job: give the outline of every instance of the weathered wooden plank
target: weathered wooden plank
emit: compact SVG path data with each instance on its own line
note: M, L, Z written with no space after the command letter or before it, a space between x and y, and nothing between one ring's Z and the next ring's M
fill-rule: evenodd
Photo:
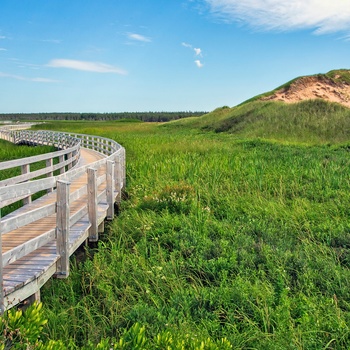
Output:
M46 233L29 240L24 243L16 245L15 247L9 250L2 254L2 263L4 267L15 261L21 258L43 246L55 238L55 230L50 230Z
M71 238L70 242L69 251L70 255L71 255L77 250L79 246L85 242L88 237L89 233L89 229L91 225L87 218L85 219L87 220L81 221L74 226L75 227L71 229L70 239Z
M2 202L14 198L25 195L31 195L35 193L40 191L45 190L51 187L55 187L56 182L55 178L49 178L45 179L35 180L24 184L10 185L4 188L0 188L0 202ZM3 207L3 205L0 206Z
M70 211L69 190L70 182L57 181L57 200L56 231L57 253L60 257L57 263L57 277L62 278L68 277L69 273L69 250L68 246L69 242L69 228Z
M36 268L40 268L43 266L47 266L50 261L51 263L52 259L46 258L44 259L43 257L39 256L38 255L35 259L27 260L23 261L23 259L15 261L9 265L11 268L11 272L12 270L12 268L17 268L24 269L31 268L35 269Z
M126 153L125 148L122 147L122 153L121 151L122 157L122 175L123 173L122 180L122 188L125 187L126 183Z
M71 214L70 221L70 226L74 225L76 223L86 215L88 214L88 207L86 204L85 206L81 208L72 215Z
M6 294L4 302L4 309L8 309L16 305L30 296L39 290L55 272L56 267L54 262L49 268L40 275L40 277L32 281L23 288L15 290L11 294L9 290L5 290L5 294Z
M91 226L89 230L89 240L92 241L97 241L98 239L98 234L97 211L97 204L98 206L97 197L97 170L93 168L89 168L87 169L88 181L88 212L89 220L91 224Z
M49 178L53 177L53 158L51 158L46 160L46 168L48 169L52 169L52 170L47 172L46 176ZM51 187L47 189L47 193L51 193L53 190L53 188Z
M100 203L102 201L106 201L106 194L107 190L105 187L102 191L100 190L97 196L97 202Z
M85 182L81 184L82 186L76 190L71 189L70 201L73 202L76 200L77 200L83 196L87 195L87 186L86 182ZM73 183L71 187L76 187L76 181L74 185Z
M3 170L21 166L24 165L31 164L36 162L43 161L49 159L54 158L58 156L64 155L78 148L78 145L74 146L74 147L64 150L53 152L48 153L40 155L23 158L19 159L2 162L0 164L0 170Z
M0 260L0 314L3 314L4 310L5 312L4 303L4 298L3 281L3 263L1 258ZM0 252L2 252L2 236L0 233ZM0 226L1 224L1 216L0 218Z
M31 176L30 173L30 164L25 164L21 166L21 172L22 176L26 177L27 176ZM32 199L30 195L26 197L22 200L23 204L24 205L31 203ZM1 183L0 185L1 187Z
M117 193L118 191L117 203L120 203L121 199L122 181L122 169L121 156L118 156L116 159L115 172L115 186Z
M106 192L108 207L107 216L107 220L112 220L114 216L114 203L115 199L114 194L115 185L114 172L115 162L113 161L108 160L107 162L107 166L106 173L107 171L107 176L106 180L107 182L106 186L107 186Z
M97 186L101 186L99 185L106 183L106 173L102 174L104 175L98 176L97 180L96 184L97 182ZM98 169L99 171L100 173L100 169Z
M9 218L7 219L6 217L2 220L1 233L4 234L36 221L44 218L55 213L56 206L55 202L42 207L34 209L22 214L20 214L15 217Z
M53 169L42 168L35 171L26 173L22 173L22 175L20 175L7 179L0 181L0 187L2 187L24 182L34 179L40 176L47 175L47 172L49 172Z

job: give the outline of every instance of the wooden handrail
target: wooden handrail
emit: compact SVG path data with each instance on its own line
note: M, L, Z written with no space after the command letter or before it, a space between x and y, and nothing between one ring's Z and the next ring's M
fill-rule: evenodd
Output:
M23 130L26 125L17 125L14 127L19 127L21 130L16 130L13 126L6 126L0 129L0 138L18 144L22 143L32 145L49 145L57 147L58 151L25 158L2 162L0 164L0 170L10 169L12 168L21 167L21 175L10 178L0 181L0 188L5 186L12 185L32 180L41 176L51 177L56 169L61 174L73 168L77 165L80 158L80 139L73 137L68 134L49 131L37 131ZM31 171L30 165L41 161L46 161L45 166L35 171ZM25 205L31 201L31 195L23 199ZM53 188L48 188L47 191L51 192ZM54 166L54 159L58 160ZM0 204L0 208L4 206Z
M81 134L46 131L16 130L7 126L0 129L0 138L16 143L25 143L35 145L51 145L57 147L58 151L42 155L0 163L0 170L19 166L26 167L27 171L18 176L0 182L0 208L22 199L26 199L24 207L0 219L0 249L2 249L2 235L11 234L22 227L53 215L56 217L55 222L56 229L48 231L7 251L0 260L0 280L1 286L3 281L2 268L12 263L43 246L56 237L58 261L56 275L60 277L67 277L69 273L69 265L68 260L73 251L69 251L67 244L70 228L85 216L89 222L89 237L91 241L97 241L100 223L97 216L99 201L102 197L106 199L108 208L106 214L106 219L112 219L114 215L114 201L120 202L121 192L125 185L125 149L119 144L113 140L97 136ZM90 164L79 166L81 147L90 149L104 155L102 159ZM57 197L53 203L39 207L29 200L33 195L44 190ZM79 188L71 192L69 184L76 179L87 175L89 182L84 184ZM70 212L70 204L87 196L85 203L75 212ZM45 167L39 170L30 172L30 164L39 161L45 161ZM1 289L0 304L0 313L11 306L4 302L4 291ZM55 170L63 171L58 175L52 175ZM45 175L47 179L35 179L39 176ZM53 159L59 159L58 164L53 165Z

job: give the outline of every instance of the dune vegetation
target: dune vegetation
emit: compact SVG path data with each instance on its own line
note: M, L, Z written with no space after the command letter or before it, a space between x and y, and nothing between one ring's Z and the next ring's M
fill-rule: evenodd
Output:
M254 101L233 108L223 107L201 117L190 118L168 123L86 122L54 122L39 126L49 129L100 135L117 140L127 149L127 186L118 216L109 223L97 246L85 248L85 257L78 256L71 261L71 274L67 280L51 280L43 287L41 317L49 322L41 325L40 347L50 349L342 349L350 347L350 179L350 110L339 105L317 100L288 105L270 101Z

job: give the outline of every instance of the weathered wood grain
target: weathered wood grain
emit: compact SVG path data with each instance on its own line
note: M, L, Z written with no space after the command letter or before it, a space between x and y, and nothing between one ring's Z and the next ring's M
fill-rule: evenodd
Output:
M70 209L69 192L70 182L58 181L57 184L57 197L56 232L56 240L57 254L59 257L57 264L57 277L62 278L68 277L69 273L69 253L68 248L69 236L70 224L69 226L70 216Z

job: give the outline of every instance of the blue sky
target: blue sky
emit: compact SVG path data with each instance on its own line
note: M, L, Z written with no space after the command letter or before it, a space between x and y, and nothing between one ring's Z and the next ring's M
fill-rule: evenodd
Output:
M224 105L234 106L249 98L272 89L298 76L321 73L340 68L350 68L350 0L119 0L1 0L0 11L0 113L51 112L112 112L135 111L209 111Z

